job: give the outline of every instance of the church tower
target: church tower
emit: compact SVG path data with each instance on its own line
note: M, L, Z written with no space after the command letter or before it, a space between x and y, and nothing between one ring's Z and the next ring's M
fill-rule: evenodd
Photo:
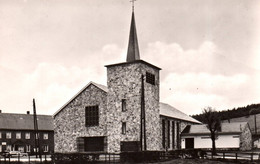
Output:
M159 86L160 88L159 74L160 68L153 65L140 59L139 49L137 35L134 12L132 10L132 15L130 29L128 48L126 62L109 65L107 65L107 84L108 88L107 101L107 138L108 152L132 151L145 150L161 150L161 144L160 121L159 106Z

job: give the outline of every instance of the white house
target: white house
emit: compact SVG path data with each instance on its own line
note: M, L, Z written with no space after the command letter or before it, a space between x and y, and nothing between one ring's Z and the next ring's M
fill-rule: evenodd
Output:
M252 147L252 134L248 123L246 122L235 122L231 123L222 123L221 126L221 130L217 132L217 136L215 141L217 150L218 149L231 149L250 150ZM206 124L201 124L203 125L187 125L181 134L181 146L183 149L186 148L206 148L204 149L212 148L212 141L210 137L210 132L208 129Z

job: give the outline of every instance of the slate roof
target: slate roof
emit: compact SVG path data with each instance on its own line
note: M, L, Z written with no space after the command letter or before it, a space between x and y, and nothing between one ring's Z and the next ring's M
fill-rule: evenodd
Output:
M22 114L4 113L0 113L0 129L13 130L34 130L34 119L32 114ZM38 123L38 129L41 130L53 131L54 129L53 124L53 120L52 116L46 115L37 115Z
M200 124L202 123L184 113L168 104L164 103L161 103L160 101L160 115L166 116L168 117L172 117L178 119L187 121Z
M221 131L218 132L218 134L237 134L241 133L247 124L247 122L233 122L231 123L221 123ZM192 125L186 126L184 130L182 131L182 135L195 135L206 134L210 134L210 131L208 129L206 124L203 124L199 125Z

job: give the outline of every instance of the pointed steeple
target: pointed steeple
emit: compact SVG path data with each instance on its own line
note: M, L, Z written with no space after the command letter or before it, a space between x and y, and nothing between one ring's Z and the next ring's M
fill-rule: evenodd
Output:
M128 45L127 60L125 61L129 62L137 60L140 60L139 50L137 36L135 21L134 15L134 11L133 10L132 15L130 30L129 41Z

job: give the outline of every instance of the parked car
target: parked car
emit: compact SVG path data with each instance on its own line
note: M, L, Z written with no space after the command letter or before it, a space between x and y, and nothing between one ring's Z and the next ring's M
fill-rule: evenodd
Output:
M24 153L19 151L10 151L10 152L5 155L5 156L10 157L16 157L21 156L19 157L28 156L28 153Z

